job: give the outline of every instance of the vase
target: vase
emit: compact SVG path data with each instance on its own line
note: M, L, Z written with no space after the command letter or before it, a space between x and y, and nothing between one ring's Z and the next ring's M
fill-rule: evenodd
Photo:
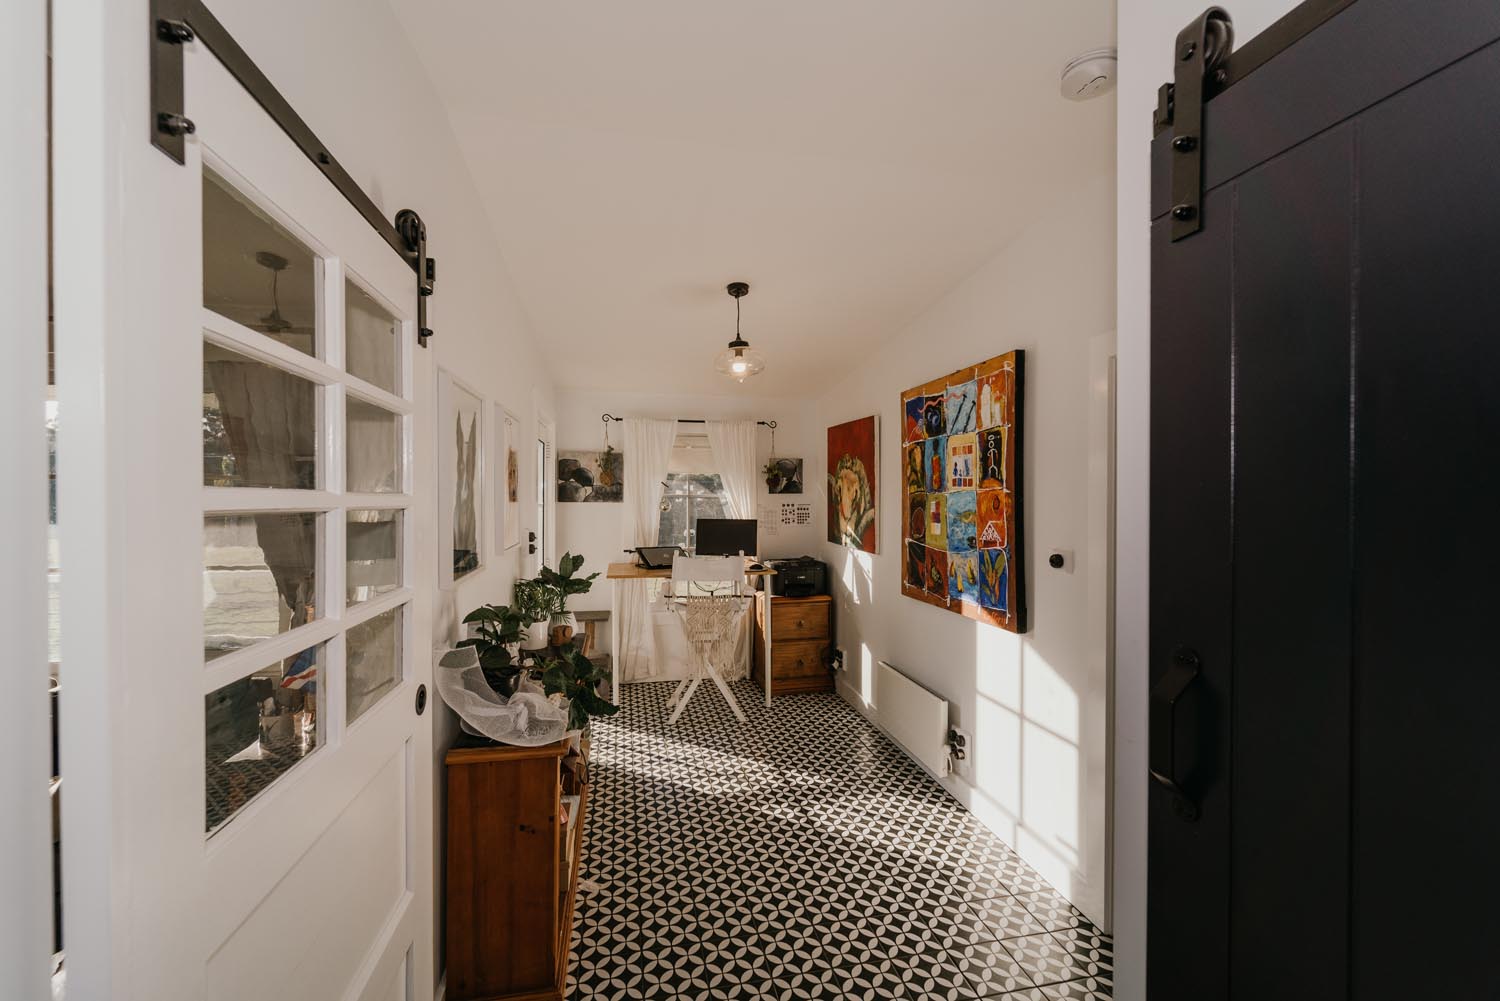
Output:
M548 638L551 646L557 648L563 648L571 644L577 628L577 619L572 613L560 612L552 614L548 624Z

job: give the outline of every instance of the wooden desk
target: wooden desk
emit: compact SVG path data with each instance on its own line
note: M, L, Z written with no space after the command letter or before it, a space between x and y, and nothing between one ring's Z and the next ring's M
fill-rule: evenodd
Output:
M612 588L610 625L611 635L611 700L618 704L621 700L618 673L622 654L620 627L622 615L621 588ZM609 563L605 576L607 580L618 581L661 579L669 579L673 576L670 568L653 569L645 568L634 562ZM771 706L771 645L768 640L764 649L764 669L766 706ZM747 569L746 576L752 578L762 578L774 575L777 571L766 567L758 570ZM769 631L769 605L766 614ZM746 558L747 566L755 561ZM751 614L752 626L754 619Z

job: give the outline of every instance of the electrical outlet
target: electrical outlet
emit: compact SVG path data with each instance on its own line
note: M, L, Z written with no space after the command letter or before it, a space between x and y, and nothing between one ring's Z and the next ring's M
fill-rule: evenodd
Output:
M835 647L830 659L830 663L831 671L836 674L842 673L846 669L847 663L846 653L842 647Z
M972 774L973 762L976 749L972 732L962 728L952 728L950 732L950 750L949 754L954 772L966 778Z

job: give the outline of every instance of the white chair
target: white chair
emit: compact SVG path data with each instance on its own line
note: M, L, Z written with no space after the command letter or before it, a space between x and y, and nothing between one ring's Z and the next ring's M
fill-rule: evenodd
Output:
M721 672L731 671L744 616L750 600L747 594L744 557L739 556L679 558L673 562L671 607L682 623L691 655L692 671L677 686L667 704L673 711L668 721L675 724L705 676L712 680L737 718L743 723L746 719Z

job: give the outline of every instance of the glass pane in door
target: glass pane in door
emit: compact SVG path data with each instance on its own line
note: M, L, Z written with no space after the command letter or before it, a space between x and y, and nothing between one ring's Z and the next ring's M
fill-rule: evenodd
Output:
M203 481L205 486L314 489L318 484L317 457L317 390L314 383L210 342L205 342L203 369Z
M346 490L353 493L384 493L403 492L402 473L402 417L350 395L347 400L346 475Z
M353 281L345 279L345 335L346 367L349 373L393 394L401 395L399 380L399 321L387 310Z
M347 588L346 601L351 605L362 602L400 587L402 583L402 512L391 510L350 510L347 516L346 579Z
M346 711L348 722L353 722L399 683L402 673L402 630L404 611L403 605L351 627L347 630Z
M206 168L203 172L203 299L205 307L308 355L319 355L319 269L317 257L299 240L217 174Z
M319 515L309 512L208 516L204 518L203 586L204 653L206 662L302 625L317 618L317 567L321 536Z
M260 669L205 696L205 760L206 770L205 829L213 833L245 805L320 745L319 718L322 698L318 679L325 649L320 645Z

